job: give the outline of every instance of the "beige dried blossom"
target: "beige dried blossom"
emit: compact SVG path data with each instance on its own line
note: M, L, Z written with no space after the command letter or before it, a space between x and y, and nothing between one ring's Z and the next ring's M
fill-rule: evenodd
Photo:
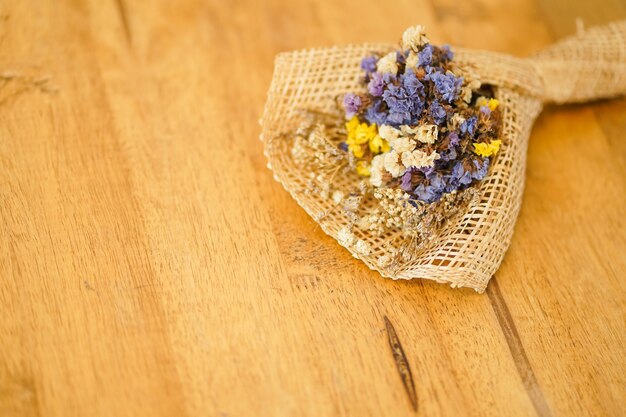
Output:
M383 234L385 230L384 223L384 217L380 213L380 209L377 208L374 213L375 214L366 215L359 219L358 226L361 230L364 230L379 235Z
M369 255L371 251L371 246L366 242L364 240L358 239L356 243L354 248L356 252L362 255Z
M440 155L435 151L429 154L423 151L418 149L411 152L406 152L402 153L401 158L402 163L406 168L413 167L430 167L434 166L435 160L439 159Z
M350 195L350 196L344 199L343 202L343 207L345 211L353 212L357 211L360 205L363 198L363 196L357 195Z
M410 51L408 56L406 59L406 67L409 68L415 68L418 66L419 62L419 58L417 54L413 51Z
M405 172L405 168L400 162L400 155L394 150L392 150L385 154L384 155L384 166L385 170L391 174L395 178L401 175Z
M336 134L333 129L321 124L302 123L304 124L298 128L291 151L294 158L301 165L312 164L317 168L332 169L344 165L347 161L346 154L340 151L336 143L333 143L329 138Z
M398 70L397 60L396 62L397 57L396 52L392 52L379 59L377 63L377 71L381 73L391 73L395 75Z
M337 190L332 193L332 199L336 204L340 204L344 197L344 193L342 191L338 190Z
M385 154L381 154L374 157L371 164L370 169L370 183L374 186L378 187L382 186L382 179L384 166Z
M378 257L377 261L379 266L384 268L389 266L393 261L394 257L390 253L386 253Z
M402 136L397 138L390 141L390 145L393 150L400 154L404 152L410 151L414 150L417 145L415 141L409 137L405 136Z
M355 235L352 232L348 226L346 226L339 230L337 237L339 244L347 248L351 247L354 243L356 239Z
M462 87L461 91L461 95L462 99L465 103L470 103L471 101L472 96L472 92L480 88L481 84L480 81L476 80L472 80L463 87Z
M379 136L388 141L392 141L397 138L401 136L402 132L399 130L389 125L381 125L378 130L378 132Z
M449 131L453 131L457 130L462 123L465 122L465 118L459 114L455 113L448 120L447 126Z
M330 195L330 184L329 182L325 182L321 184L320 189L319 195L324 199L328 199Z
M402 37L402 44L403 50L411 49L411 50L416 52L425 44L429 43L429 41L425 34L425 27L421 25L416 25L405 30Z
M408 125L401 125L400 128L401 133L405 135L413 136L416 135L418 127L419 126L412 127Z
M417 140L423 143L430 144L434 144L438 136L438 129L437 125L429 124L418 126L415 136Z
M462 99L465 103L469 103L471 102L472 94L472 89L467 86L461 88L461 92L460 95Z

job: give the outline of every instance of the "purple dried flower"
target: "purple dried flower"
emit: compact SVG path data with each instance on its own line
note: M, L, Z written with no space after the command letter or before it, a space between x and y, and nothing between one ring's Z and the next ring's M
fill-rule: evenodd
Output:
M440 157L440 161L444 161L445 162L455 160L457 157L457 152L455 147L449 147L449 149L444 151L439 152Z
M361 69L362 69L368 73L372 73L376 72L376 69L377 57L373 56L369 56L364 58L363 58L361 62Z
M477 125L478 120L476 116L473 116L469 118L462 122L459 129L462 134L468 134L471 136L473 136L475 130Z
M411 98L407 95L405 90L401 87L393 85L390 85L387 90L384 91L383 98L389 109L388 121L396 125L407 124L411 122L411 115L410 111L412 107L412 103Z
M434 173L435 169L433 166L427 166L425 167L420 167L419 170L424 173L424 175L428 177Z
M398 50L397 52L396 50L396 62L399 64L405 64L406 62L405 53L402 52ZM408 55L408 51L406 54Z
M441 198L441 194L437 193L433 188L428 185L420 184L414 189L414 193L417 199L426 203L431 203L436 201Z
M416 122L421 115L424 107L423 97L424 95L424 88L413 71L410 71L400 76L400 85L389 84L387 89L383 92L383 98L389 109L389 114L387 118L387 122L393 125L412 124Z
M362 103L361 98L357 95L349 93L344 96L343 104L345 109L346 115L349 118L353 117L359 110Z
M411 180L412 180L413 168L409 169L403 174L400 187L403 191L407 192L411 192L412 191L412 187Z
M365 119L371 124L377 124L378 126L386 124L387 118L387 111L380 111L383 103L381 99L376 99L373 103L367 110L365 114Z
M453 74L449 72L445 74L440 71L431 69L427 76L434 84L437 91L443 100L449 103L453 102L457 97L463 82L463 77L457 77Z
M423 67L423 66L432 64L433 48L430 44L427 44L418 54L418 65Z
M448 46L436 47L426 44L418 51L416 56L409 50L395 52L400 71L377 72L378 56L369 56L362 59L361 67L365 72L364 83L367 87L368 95L346 94L343 99L346 115L352 117L358 114L360 119L372 124L398 127L402 125L417 125L422 117L427 118L427 123L434 123L440 126L440 133L446 135L447 143L435 145L439 156L432 166L410 167L398 180L394 181L395 186L412 195L410 203L417 206L420 201L429 204L440 200L444 194L469 187L476 181L483 179L488 173L490 158L482 158L460 146L462 137L471 146L479 125L479 116L481 121L492 114L488 106L482 106L477 110L455 103L461 93L464 79L446 70L448 61L452 60L453 54ZM465 119L456 130L447 132L445 125L448 118L456 112ZM418 68L409 68L405 65L409 52L417 61ZM347 150L347 142L341 142L338 148Z
M450 192L459 188L463 186L469 185L472 181L472 175L470 172L466 171L461 161L457 161L454 165L452 169L451 173L448 177L448 183L446 188L446 192Z
M434 100L431 104L429 110L430 114L433 118L436 124L440 125L444 122L445 122L447 115L445 109L441 106L437 100Z
M426 203L432 203L438 201L442 196L446 188L446 184L444 179L440 174L433 173L432 175L428 176L429 184L420 184L415 188L414 193L417 199L422 201Z
M479 159L475 159L474 161L474 165L475 165L477 169L476 171L472 173L472 178L478 180L480 180L484 178L487 174L490 163L490 159L488 158L483 158Z
M414 71L409 71L401 76L402 84L404 88L409 95L413 97L416 95L423 95L424 91L424 87L417 77Z
M385 83L382 75L376 72L372 74L371 78L368 84L368 90L371 95L375 97L378 97L382 96Z
M449 147L452 148L453 148L459 145L460 139L458 134L454 131L453 131L448 134L449 143Z
M430 175L429 174L428 178L430 182L430 186L434 189L438 191L443 191L446 185L443 176L436 173L434 173Z

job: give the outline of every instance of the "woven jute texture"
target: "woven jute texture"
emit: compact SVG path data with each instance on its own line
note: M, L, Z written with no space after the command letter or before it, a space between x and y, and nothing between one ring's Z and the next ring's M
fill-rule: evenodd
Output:
M355 230L356 237L367 243L372 250L366 255L350 247L346 247L353 255L384 276L395 279L425 278L448 284L454 287L470 287L482 293L502 261L512 238L514 227L522 201L529 134L535 120L545 102L565 103L586 101L626 94L626 21L591 29L581 34L563 40L529 58L523 59L496 53L453 48L458 66L473 70L482 82L493 85L503 113L502 148L493 161L488 176L477 184L479 195L463 212L447 220L436 237L407 261L399 261L383 267L377 260L391 248L402 249L408 238L399 230L388 230L382 236ZM336 108L336 96L360 90L360 60L373 52L386 52L396 48L392 44L363 44L291 52L278 55L262 122L262 137L269 163L275 177L327 234L337 239L340 230L351 221L332 199L306 192L307 180L302 168L293 158L291 151L294 133L302 122L302 109L331 112ZM349 193L360 179L355 174L338 176L333 183L333 188ZM363 206L374 204L371 199L364 199Z

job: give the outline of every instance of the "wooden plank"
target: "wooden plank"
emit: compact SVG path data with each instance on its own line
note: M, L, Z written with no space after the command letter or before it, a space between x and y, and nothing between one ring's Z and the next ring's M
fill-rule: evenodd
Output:
M397 39L404 26L424 22L435 41L526 55L564 34L571 17L558 2L450 2L286 2L152 1L53 1L0 4L0 128L0 335L0 415L206 416L273 415L416 415L397 371L383 321L386 315L395 329L412 372L421 416L520 416L619 415L624 398L624 222L624 101L547 110L540 118L531 139L525 200L511 250L486 296L426 282L397 282L381 279L327 237L272 178L262 154L258 123L277 51L314 46ZM580 5L595 23L626 16L608 0L592 11Z

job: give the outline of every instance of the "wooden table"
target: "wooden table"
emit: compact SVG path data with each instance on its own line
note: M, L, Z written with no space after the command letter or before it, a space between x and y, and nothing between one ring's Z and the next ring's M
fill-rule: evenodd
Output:
M423 22L434 42L501 51L524 56L575 30L576 16L589 25L626 17L626 5L620 0L587 1L343 1L323 2L257 1L4 0L0 8L0 416L616 416L623 415L626 402L625 295L626 255L626 100L545 109L531 135L524 202L510 250L485 295L423 281L393 282L371 271L326 236L273 179L262 153L258 122L278 51L355 42L397 40L405 27ZM400 378L387 339L384 316L394 325L412 370L419 404L415 414Z

